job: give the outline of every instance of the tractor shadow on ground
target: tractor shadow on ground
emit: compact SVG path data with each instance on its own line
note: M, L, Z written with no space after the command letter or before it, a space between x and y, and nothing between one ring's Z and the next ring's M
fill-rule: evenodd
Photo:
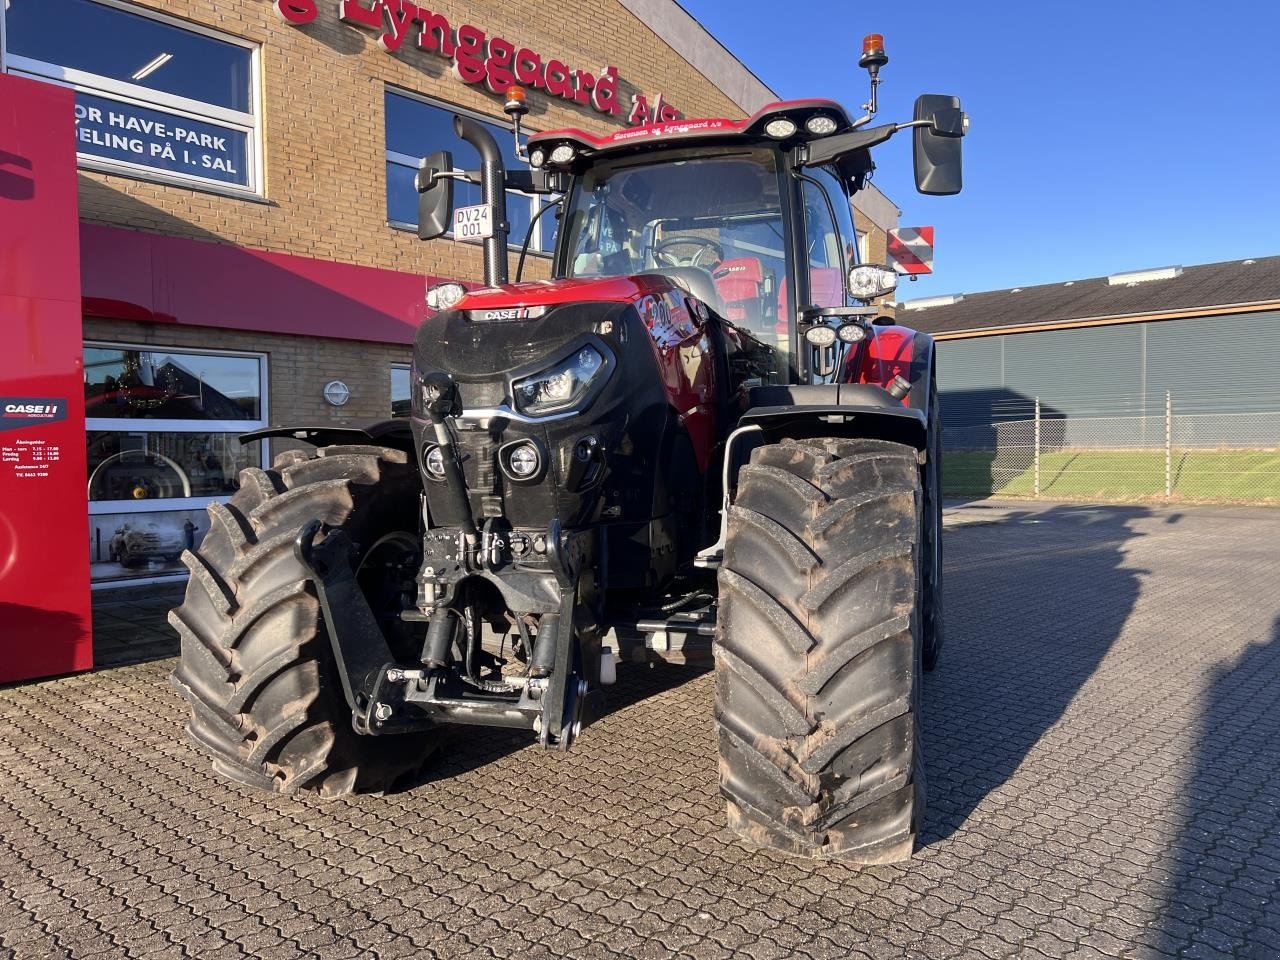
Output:
M956 529L944 538L944 584L948 631L938 670L926 676L924 698L924 743L929 801L921 842L926 846L956 833L984 798L1008 781L1042 737L1059 719L1117 640L1141 592L1141 570L1125 567L1125 543L1138 536L1133 524L1151 513L1144 506L1061 506L1010 513L999 522Z
M438 754L418 775L406 778L397 784L394 793L408 792L438 781L447 780L493 763L511 754L537 745L536 735L526 730L458 726ZM619 663L617 683L607 689L605 712L595 723L601 723L630 706L675 689L712 671L712 663L672 664L659 661L647 664ZM588 727L583 733L584 738L598 735L600 731Z

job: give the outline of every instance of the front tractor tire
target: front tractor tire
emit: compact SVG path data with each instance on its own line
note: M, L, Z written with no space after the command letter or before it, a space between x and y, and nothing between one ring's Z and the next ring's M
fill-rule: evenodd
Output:
M920 466L915 448L880 440L783 440L757 449L741 471L719 578L720 604L716 643L716 712L720 746L720 780L730 828L751 842L793 854L877 864L909 858L924 813L925 789L920 748L921 605L920 562L923 503Z
M279 455L270 471L252 468L240 472L240 488L227 503L209 505L210 526L198 550L185 552L182 559L191 572L183 603L168 616L181 638L181 659L171 679L190 704L189 737L212 760L214 771L243 784L280 793L308 792L326 796L388 789L420 768L437 744L438 732L376 737L355 734L315 590L294 551L295 536L309 520L318 519L330 527L342 527L356 546L355 567L389 567L386 545L414 543L419 490L415 465L402 451L369 446L331 446L311 458L296 450Z

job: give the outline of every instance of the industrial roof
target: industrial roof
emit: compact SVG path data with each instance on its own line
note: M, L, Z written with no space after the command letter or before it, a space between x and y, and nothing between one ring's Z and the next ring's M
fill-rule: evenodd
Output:
M909 326L934 334L965 333L1031 326L1047 326L1185 312L1211 313L1217 307L1280 302L1280 255L1183 267L1167 267L1127 272L1101 277L977 293L930 297L898 302L898 317Z

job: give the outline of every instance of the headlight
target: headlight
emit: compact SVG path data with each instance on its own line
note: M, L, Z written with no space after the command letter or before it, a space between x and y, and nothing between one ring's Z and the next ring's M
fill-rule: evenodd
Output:
M817 114L808 118L805 124L807 130L814 135L826 135L834 132L837 128L837 124L835 120L829 116L821 114Z
M862 341L866 336L866 330L862 324L856 321L842 324L837 331L840 340L850 344Z
M829 325L816 325L805 330L804 337L807 342L812 345L822 347L830 346L835 343L837 336L836 330Z
M772 138L781 140L789 137L796 133L797 127L793 121L784 117L772 120L767 123L764 128L766 135Z
M426 293L426 302L429 308L439 311L447 310L456 305L466 295L466 289L461 284L454 282L446 282L430 287Z
M897 289L897 275L891 268L875 265L861 265L851 268L849 275L850 293L858 299L872 299Z
M506 445L499 452L499 462L504 473L514 481L528 481L537 478L542 471L543 463L542 451L533 440L521 440Z
M588 344L581 347L567 358L544 372L513 382L513 399L518 410L529 415L541 415L572 408L584 398L592 384L599 378L606 367L605 359L596 348Z
M540 148L536 148L530 153L529 162L530 166L536 169L542 167L546 160L546 156L544 150Z
M568 144L559 144L550 153L550 162L554 164L567 164L574 158L575 154L574 148Z
M439 446L432 446L425 452L424 459L424 465L428 474L434 479L439 480L443 480L445 475L445 470L443 452Z

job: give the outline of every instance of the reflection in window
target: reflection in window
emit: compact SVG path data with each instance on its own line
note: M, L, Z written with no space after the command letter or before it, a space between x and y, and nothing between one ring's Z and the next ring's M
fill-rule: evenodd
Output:
M86 481L89 499L91 576L95 582L187 573L178 556L198 543L209 525L203 507L210 499L227 499L238 487L241 470L265 466L266 442L240 443L240 434L266 425L265 356L217 354L153 346L143 347L93 343L84 345L87 464Z
M389 223L416 227L418 195L413 182L421 158L442 149L451 151L455 169L479 170L480 160L474 148L456 135L453 128L455 110L387 90L385 94L387 213ZM509 239L514 251L523 244L533 214L541 207L541 198L507 190L507 214L510 225ZM507 169L524 167L514 156L514 137L509 127L498 123L484 123L497 142ZM556 221L553 213L543 217L530 242L530 252L549 252L553 249ZM483 200L479 185L454 181L454 208L478 204Z
M99 419L256 420L261 418L260 367L258 358L86 346L84 358L86 417Z
M123 500L140 501L197 497L226 497L237 489L239 471L260 462L259 441L243 446L235 433L167 433L100 431L90 430L87 435L88 496L91 501Z
M802 181L805 211L806 235L806 247L810 284L810 304L825 308L841 306L845 303L844 255L843 242L832 216L832 207L837 197L829 204L823 190L808 179Z

